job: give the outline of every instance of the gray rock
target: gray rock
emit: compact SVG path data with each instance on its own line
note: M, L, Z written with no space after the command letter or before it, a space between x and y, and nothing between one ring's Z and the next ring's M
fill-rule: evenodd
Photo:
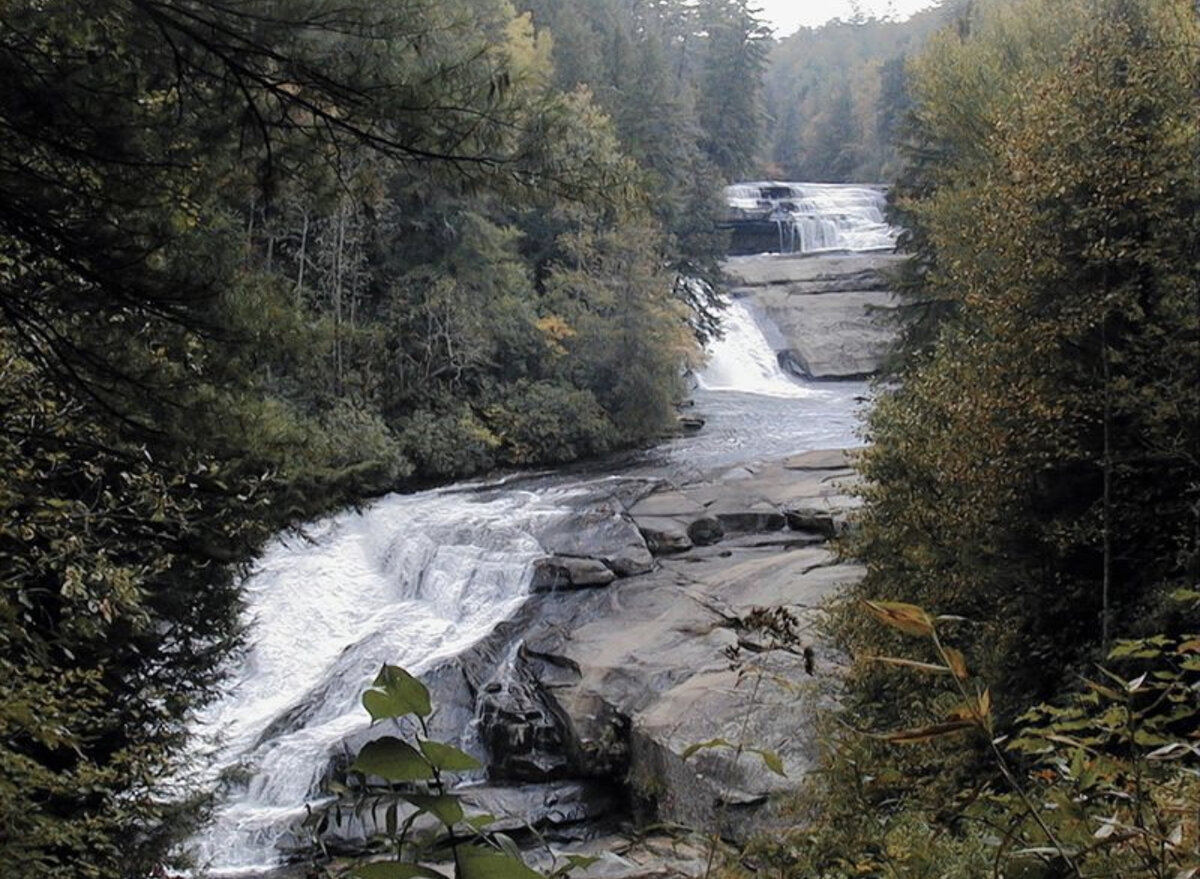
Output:
M746 500L739 497L718 499L709 509L710 514L716 518L726 533L735 532L752 533L778 531L787 526L786 517L777 507L763 500Z
M616 573L601 561L596 559L561 556L552 556L535 561L531 589L535 592L544 592L552 590L606 586L616 579Z
M704 506L678 490L665 490L653 493L640 500L630 508L630 514L636 518L646 516L664 516L682 518L704 515Z
M815 255L807 257L767 255L729 259L723 268L737 290L752 302L779 342L778 354L782 367L805 378L826 379L860 377L877 373L895 336L895 326L884 319L897 305L889 291L891 274L907 257L888 253Z
M726 260L722 267L725 274L739 291L752 296L760 287L789 285L799 293L819 294L844 290L862 290L885 289L889 286L888 274L898 269L908 257L901 255L883 252L818 255L777 254L742 257Z
M842 449L827 449L825 450L815 450L791 456L783 461L783 467L788 470L847 470L851 467L850 458L851 453Z
M720 542L724 536L724 529L721 523L717 518L709 516L702 516L689 523L687 533L692 542L696 546L707 546Z
M575 774L576 764L570 755L578 749L572 744L570 727L557 705L546 698L542 685L531 673L525 662L519 658L485 686L476 699L480 736L489 758L487 762L489 779L539 782L564 778Z
M896 307L892 294L886 291L848 291L818 296L795 295L773 289L762 292L754 299L785 341L783 365L803 377L816 379L853 378L871 375L879 370L895 336L895 329L886 323L884 316Z
M635 521L650 551L656 555L679 552L690 549L693 543L688 533L688 526L679 519L666 516L637 516Z
M598 559L620 577L649 572L653 566L653 558L638 529L628 517L609 504L581 511L551 526L537 536L548 553L559 556Z
M497 821L489 825L489 830L504 832L532 828L544 831L585 821L594 821L614 812L619 805L610 786L581 781L544 784L526 784L516 787L487 785L465 789L458 792L469 814L490 814L496 816Z

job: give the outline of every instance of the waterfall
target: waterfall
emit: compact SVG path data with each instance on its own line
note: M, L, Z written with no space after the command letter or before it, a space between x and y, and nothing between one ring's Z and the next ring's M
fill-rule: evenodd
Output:
M346 512L308 527L303 536L284 536L271 545L244 584L251 645L242 658L226 695L201 716L198 733L219 742L204 761L207 784L238 777L210 827L194 842L200 864L219 876L255 872L275 863L278 850L317 792L330 758L341 752L348 737L369 725L359 698L383 663L399 664L419 674L462 652L514 612L526 598L533 560L545 554L534 534L570 513L571 489L470 491L460 488L386 497L362 512Z
M485 638L526 603L535 561L545 555L554 527L581 528L573 519L595 494L586 482L558 482L465 485L380 499L362 510L332 516L273 541L243 584L249 645L232 670L225 695L201 714L195 728L199 742L185 785L222 793L211 824L192 842L200 867L215 876L259 874L278 863L282 849L297 842L295 827L320 791L332 761L355 749L370 725L359 699L383 663L400 665L419 675L438 677L451 661ZM640 465L655 473L719 467L821 447L857 445L857 403L868 390L863 382L804 383L785 374L746 301L734 300L724 316L724 337L714 342L695 397L707 421L704 431L663 443ZM895 235L882 222L879 189L808 184L743 184L726 190L730 203L759 211L759 223L792 252L891 247ZM478 752L468 701L452 721L463 729L462 747Z
M885 193L881 187L845 184L798 183L765 181L736 184L725 188L725 198L729 213L729 225L736 230L740 226L770 224L777 230L779 251L785 253L815 253L838 250L863 251L894 248L897 232L884 219Z
M696 377L700 387L710 391L739 391L745 393L777 397L805 398L817 396L820 392L804 385L787 375L779 366L777 357L762 329L745 303L734 299L722 316L723 337L710 344L708 363Z

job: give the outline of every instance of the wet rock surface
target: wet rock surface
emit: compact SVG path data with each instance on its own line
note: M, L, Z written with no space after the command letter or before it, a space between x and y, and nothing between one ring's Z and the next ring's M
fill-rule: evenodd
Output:
M479 756L488 767L459 789L468 811L496 815L496 828L519 835L531 828L557 846L605 853L592 867L572 873L586 879L702 876L707 859L676 840L659 850L611 834L634 824L674 824L739 840L783 822L779 795L796 790L816 760L815 715L837 697L840 658L817 637L814 626L824 597L863 574L859 566L839 560L827 538L845 531L852 510L854 474L844 451L824 451L730 469L682 484L659 480L632 486L613 481L585 499L574 521L581 530L600 522L599 537L556 527L545 534L544 548L569 555L548 555L535 575L554 582L480 642L427 677L436 708L430 734ZM365 814L343 827L339 840L349 851L372 833L376 816ZM586 589L561 588L559 580L592 576L605 581ZM634 572L619 577L614 564L623 558ZM397 731L373 726L370 737Z
M748 298L779 333L777 353L782 366L804 378L841 379L872 375L878 371L896 332L888 317L896 306L889 276L906 257L887 252L808 255L772 254L728 259L724 266L734 296Z
M830 451L740 467L686 485L666 485L628 505L627 514L655 554L654 569L587 592L554 592L537 598L519 647L521 687L536 687L540 707L530 712L520 700L508 713L494 712L494 724L514 724L519 742L554 741L566 750L555 771L570 777L614 784L623 789L627 808L644 821L665 821L741 839L779 820L777 795L795 789L815 762L814 714L836 697L839 658L816 637L814 626L824 597L862 575L861 567L840 560L826 540L848 521L854 477L845 453ZM526 730L529 716L562 724L558 732ZM510 742L490 748L492 763L507 763L506 749L523 746ZM687 536L696 523L713 523L703 545ZM684 757L695 744L714 743ZM483 740L495 742L485 722Z

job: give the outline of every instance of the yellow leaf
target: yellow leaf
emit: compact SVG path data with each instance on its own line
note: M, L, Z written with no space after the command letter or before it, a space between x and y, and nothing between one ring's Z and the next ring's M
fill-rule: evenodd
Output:
M954 676L960 680L965 680L969 677L969 673L964 655L958 650L954 648L944 648L942 652L947 663Z
M990 693L990 688L985 688L983 692L979 697L978 708L979 716L982 721L986 723L990 718L992 703Z
M907 634L918 636L930 636L933 631L932 619L926 611L915 605L898 602L880 602L864 600L864 604L871 613L882 622Z

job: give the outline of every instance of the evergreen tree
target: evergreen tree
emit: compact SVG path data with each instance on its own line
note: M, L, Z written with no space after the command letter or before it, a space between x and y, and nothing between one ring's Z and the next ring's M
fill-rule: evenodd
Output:
M429 478L505 464L567 459L653 434L660 421L631 423L625 398L598 402L596 376L564 369L547 279L569 251L567 236L586 233L607 241L604 279L633 303L671 295L657 253L615 236L617 222L631 216L635 173L587 96L552 89L547 49L528 21L499 0L360 4L119 0L29 2L7 3L0 25L0 399L0 672L0 860L15 876L148 876L200 808L170 782L192 713L213 695L223 662L240 640L235 575L269 534L303 517L393 486L418 461ZM653 343L680 324L671 309L612 325L630 367L666 383L642 390L658 417L676 381L664 366L680 349ZM584 306L575 317L601 346L610 305ZM538 259L525 249L539 215L547 220Z
M703 149L726 181L731 182L751 176L760 164L765 117L763 103L763 80L771 32L750 7L749 0L702 0L698 8L699 24L706 36L697 104L700 124L704 132Z
M863 589L979 619L992 634L991 676L1022 694L1046 695L1060 672L1097 643L1129 629L1156 593L1194 575L1197 471L1193 450L1200 442L1200 395L1190 377L1200 373L1200 285L1196 271L1198 186L1194 45L1181 38L1194 24L1179 1L1082 2L1069 11L1055 3L1058 31L1050 35L1035 0L983 20L969 41L945 42L923 64L917 120L949 120L958 128L924 129L945 147L935 186L908 201L932 258L921 288L932 298L953 303L952 313L926 331L930 339L871 417L865 472L872 482L863 546L874 567ZM995 97L970 103L974 116L953 110L972 86Z

